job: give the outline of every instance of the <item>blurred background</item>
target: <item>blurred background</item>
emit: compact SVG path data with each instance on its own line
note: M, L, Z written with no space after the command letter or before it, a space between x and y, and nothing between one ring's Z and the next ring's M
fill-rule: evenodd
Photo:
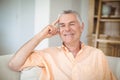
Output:
M85 25L84 31L81 38L82 42L83 42L86 44L87 44L87 40L86 35L87 37L88 23L88 11L89 5L88 7L89 1L90 0L0 0L0 55L13 54L26 42L42 29L48 24L50 23L56 19L58 14L63 10L66 10L71 9L79 12ZM59 37L60 36L56 36L49 39L45 39L41 44L37 46L37 49L41 49L52 46L58 46L62 43Z

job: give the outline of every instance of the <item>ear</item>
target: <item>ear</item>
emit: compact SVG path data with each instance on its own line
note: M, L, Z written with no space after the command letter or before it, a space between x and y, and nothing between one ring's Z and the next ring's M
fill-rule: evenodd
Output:
M83 32L84 28L84 23L82 21L81 26L81 32Z

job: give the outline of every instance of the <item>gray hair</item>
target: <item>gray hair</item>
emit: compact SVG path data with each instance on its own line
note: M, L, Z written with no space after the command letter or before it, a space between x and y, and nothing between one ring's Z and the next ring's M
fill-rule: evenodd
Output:
M75 14L79 22L81 23L82 21L80 14L78 12L71 10L64 10L57 16L59 17L64 14Z

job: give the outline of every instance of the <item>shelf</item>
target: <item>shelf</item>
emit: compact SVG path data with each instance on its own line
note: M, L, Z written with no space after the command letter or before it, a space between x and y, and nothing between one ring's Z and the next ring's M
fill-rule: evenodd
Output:
M107 22L120 22L120 19L100 19L101 22L105 21L104 22L106 21Z
M97 42L106 43L119 44L120 44L120 40L109 40L101 39L97 39Z
M120 19L120 16L116 16L112 15L110 16L101 16L101 18L112 19ZM98 18L97 14L96 16L95 14L94 18Z
M119 9L120 7L119 3L120 5L120 0L90 0L89 13L89 20L88 37L88 45L93 46L100 49L107 55L120 57L120 34L119 34L120 32L119 27L120 29L120 24L119 26L120 20L120 13ZM108 11L106 10L110 10L109 15L105 14L104 14L103 10L104 8L106 12ZM104 7L104 5L108 5L106 6Z
M120 41L120 36L114 36L114 37L109 35L101 34L99 35L99 39L103 39L101 40L106 39L104 40L108 39L106 40L112 40L117 41L115 40ZM95 34L90 35L89 33L88 37L95 38L96 34Z
M120 14L119 16L113 15L108 16L102 15L101 18L105 18L112 19L120 19Z
M111 36L103 34L101 34L98 36L106 38L111 37ZM95 37L96 35L97 34L93 34L91 35Z
M116 2L120 1L120 0L103 0L101 1L108 2Z

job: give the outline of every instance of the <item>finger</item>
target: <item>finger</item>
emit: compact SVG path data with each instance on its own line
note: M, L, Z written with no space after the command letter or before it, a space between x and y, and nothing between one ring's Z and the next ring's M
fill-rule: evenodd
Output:
M51 25L49 25L49 32L47 33L54 35L58 32L58 28L54 27Z
M55 26L57 26L55 25L59 22L59 18L56 19L56 20L52 22L52 25Z
M49 27L48 33L51 34L53 30L52 25L47 26Z
M58 30L59 29L57 29L53 31L52 34L53 35L57 35L59 33Z
M52 32L56 31L56 27L55 27L52 25L47 26L49 27L49 33L54 33Z

